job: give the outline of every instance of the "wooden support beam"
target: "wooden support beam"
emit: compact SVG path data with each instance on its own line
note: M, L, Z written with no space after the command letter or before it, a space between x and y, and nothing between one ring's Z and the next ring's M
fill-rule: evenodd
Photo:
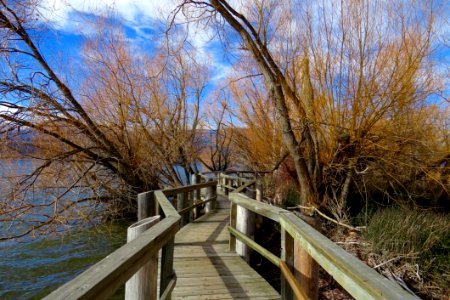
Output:
M232 236L234 236L240 241L245 244L249 247L256 251L276 266L279 267L281 259L276 256L268 250L258 244L252 239L247 236L241 232L235 229L230 226L228 226L228 230Z
M255 222L255 213L243 207L238 205L236 215L236 229L241 232L248 237L254 240ZM241 241L236 241L236 253L242 257L243 257L246 262L250 264L251 252L251 248Z
M319 266L317 262L311 257L306 249L299 244L296 240L294 243L294 262L295 276L302 290L308 299L317 300L319 295ZM318 220L315 218L310 218L306 219L302 219L314 228L318 228Z
M145 264L126 282L125 289L125 300L156 300L157 298L158 265L158 255L156 252L146 264ZM160 221L160 216L152 216L154 217L145 218L130 226L127 231L127 244L140 236L144 232L156 224Z
M207 202L205 206L205 213L209 213L215 210L216 206L216 191L217 186L210 186L206 188L205 199L209 199L214 197L214 200L212 201Z
M255 199L260 202L262 201L263 193L263 186L262 179L260 178L256 180L255 187L256 192Z
M194 191L192 191L188 193L188 207L192 207L194 205L195 201L194 199L195 195ZM189 223L193 223L195 218L194 217L194 210L192 209L190 209L185 213L188 217Z
M176 285L177 279L175 272L173 277L167 285L167 286L160 296L159 300L170 300L172 292Z
M189 206L188 199L188 193L187 193L184 192L177 195L177 211L180 212L184 209ZM187 224L189 223L189 215L186 213L180 213L181 217L181 222L180 226L182 227Z
M237 206L236 204L232 202L230 208L230 226L231 228L236 229L236 224L237 210ZM229 250L235 252L236 250L236 238L234 235L230 234L229 243Z
M137 215L139 221L148 217L157 215L157 204L155 200L154 193L153 191L149 191L151 192L147 192L138 194L138 200L137 198L138 206L138 210Z
M281 227L281 259L285 262L286 266L292 273L294 269L294 240L290 234L285 230ZM282 299L291 300L294 296L293 291L287 278L281 273L281 295Z
M295 277L288 266L284 261L280 261L280 269L283 276L288 283L288 284L296 297L297 300L309 300L308 296L304 293L299 283L297 282ZM283 298L283 296L282 295L282 299L293 299L291 298Z
M143 233L137 238L121 247L99 262L94 265L71 281L63 285L44 298L45 300L63 299L67 300L82 299L107 299L137 271L155 254L158 254L159 249L174 237L179 228L178 223L180 218L170 216L165 218L148 230Z
M160 296L162 296L173 279L175 275L173 268L174 248L174 237L161 249L161 263L160 286ZM167 299L170 299L170 294L166 295ZM157 275L157 269L155 273Z

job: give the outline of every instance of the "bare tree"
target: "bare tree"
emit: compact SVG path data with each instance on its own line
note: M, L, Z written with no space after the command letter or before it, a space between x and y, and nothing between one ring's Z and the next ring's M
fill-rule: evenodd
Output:
M231 167L234 159L234 151L232 143L233 137L233 131L230 127L232 123L230 114L228 101L224 99L221 101L214 101L211 106L206 118L208 119L203 134L203 143L198 143L202 146L200 150L201 154L199 158L203 165L211 171L224 171Z
M274 106L283 142L294 162L303 203L317 207L334 206L337 219L346 220L349 194L357 179L369 171L375 171L378 176L385 166L382 151L395 140L406 146L400 151L406 155L388 162L393 165L402 161L402 166L421 169L444 151L436 143L431 155L421 156L421 164L412 165L406 154L412 142L417 147L425 149L426 127L417 127L414 132L404 127L406 119L413 120L418 114L429 112L427 100L436 90L430 59L435 6L431 3L412 3L375 1L365 2L343 1L337 3L330 1L305 3L297 1L280 2L276 1L255 1L242 3L237 10L224 0L184 1L181 8L188 17L213 24L222 36L231 37L224 42L236 45L236 33L240 39L237 46L242 61L252 59L243 64L247 77L239 75L244 80L253 81L242 94L249 94L248 89L264 89ZM401 134L387 134L386 127L405 129ZM252 96L253 100L249 100L247 107L251 107L259 98ZM264 79L261 84L253 79L259 74ZM388 172L383 174L385 178L398 175Z
M184 44L176 41L151 58L145 55L133 56L119 30L105 23L100 26L101 33L96 38L86 43L83 67L76 78L71 78L69 68L56 69L54 62L45 58L36 41L40 39L37 4L31 1L13 2L0 1L1 72L0 77L0 129L3 137L12 137L11 133L26 130L30 132L33 150L23 154L33 162L28 167L28 172L9 177L16 184L9 195L1 200L1 211L2 239L53 231L85 221L93 221L99 216L129 213L135 211L135 193L158 188L165 184L179 185L190 170L197 155L194 145L199 117L198 113L207 76L205 67L195 61L195 49L186 49ZM18 143L10 142L9 147L17 148ZM85 78L84 82L79 83L79 78Z

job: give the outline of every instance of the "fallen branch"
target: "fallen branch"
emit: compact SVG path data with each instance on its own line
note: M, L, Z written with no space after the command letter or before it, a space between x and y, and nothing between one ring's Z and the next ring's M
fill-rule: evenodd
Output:
M333 242L337 244L348 245L369 245L369 243L356 241L348 241L344 242L336 241L338 242Z
M377 269L391 262L395 261L399 259L410 257L413 257L417 255L415 254L411 255L403 255L392 258L373 267L373 269Z
M355 231L359 231L359 232L366 228L367 227L354 227L350 225L340 222L326 215L316 208L311 206L306 206L298 205L294 207L290 207L286 208L289 210L294 210L300 208L300 209L309 210L313 212L315 212L320 216L340 226L342 226L350 230Z

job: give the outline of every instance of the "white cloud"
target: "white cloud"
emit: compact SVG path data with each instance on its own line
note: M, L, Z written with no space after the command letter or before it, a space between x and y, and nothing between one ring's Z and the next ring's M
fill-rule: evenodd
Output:
M148 33L160 24L160 31L165 29L161 25L165 23L179 3L179 0L43 0L40 4L40 11L44 20L51 23L55 29L66 32L77 34L81 33L88 35L95 32L95 23L91 17L100 16L108 12L118 15L126 26L133 29L138 37L148 39L153 37ZM182 14L178 14L176 20L187 30L189 26L189 42L201 51L210 40L211 35L207 29L199 28L193 28L184 18Z
M125 26L134 30L135 36L126 36L138 56L140 49L145 49L145 44L157 42L162 35L154 36L162 33L168 18L172 16L174 10L181 0L42 0L40 4L40 11L45 21L50 22L56 30L72 34L83 34L88 36L97 32L96 28L95 17L105 15L105 13L111 12L118 16ZM179 13L176 17L176 23L188 33L187 39L196 49L196 58L200 61L209 60L213 71L211 81L217 83L226 77L230 70L229 64L223 60L223 54L212 41L214 33L212 28L196 23L187 22L183 14ZM235 7L243 8L243 4L239 1L232 1Z
M0 114L8 115L12 115L16 113L17 113L18 109L17 108L13 108L12 106L7 103L9 102L0 102Z
M45 19L51 22L60 29L70 28L74 27L70 24L74 21L72 17L74 13L81 13L93 15L100 15L107 11L113 10L126 21L138 24L140 18L160 19L164 16L169 15L172 10L176 7L176 1L172 0L157 1L157 0L77 0L43 0L40 5L41 7L41 12Z

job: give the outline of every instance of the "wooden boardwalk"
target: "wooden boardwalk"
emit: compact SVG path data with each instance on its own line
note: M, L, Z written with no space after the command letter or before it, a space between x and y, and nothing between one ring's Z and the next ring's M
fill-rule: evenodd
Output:
M164 290L162 298L166 299L171 292L174 299L280 299L281 297L272 287L236 254L228 250L229 236L227 229L231 201L235 212L239 206L276 222L284 232L280 247L284 250L282 259L270 253L251 239L246 232L237 230L240 221L249 221L235 213L231 222L230 232L279 267L285 279L282 283L283 299L292 299L293 291L297 298L304 298L305 291L312 291L315 287L298 282L291 270L297 268L292 262L302 261L295 257L301 253L295 251L294 243L297 242L319 265L356 299L418 299L387 278L382 276L318 232L291 212L250 198L239 192L251 185L255 185L255 181L240 178L236 179L238 185L244 183L236 190L228 184L235 178L221 174L218 180L177 188L140 193L138 199L140 220L155 215L156 202L166 217L144 232L137 238L121 247L72 280L61 286L44 298L49 300L76 299L107 299L134 274L146 264L150 267L149 278L140 282L154 288L161 285ZM222 188L234 191L228 199L218 194L217 211L200 218L179 230L180 214L206 203L198 203L177 211L167 197L184 195L177 200L194 199L199 200L199 189L206 189L205 194L206 202L216 199L216 187L220 180ZM146 294L144 299L157 299L157 289L144 288L135 290ZM160 251L162 259L155 259ZM184 203L179 201L180 206L184 207ZM172 274L176 272L178 280ZM157 276L158 264L160 271Z
M206 215L187 225L178 232L175 238L174 268L177 275L177 283L172 295L172 299L280 299L280 295L254 270L240 257L235 253L229 251L229 235L227 228L229 221L229 201L222 195L218 195L217 212Z

